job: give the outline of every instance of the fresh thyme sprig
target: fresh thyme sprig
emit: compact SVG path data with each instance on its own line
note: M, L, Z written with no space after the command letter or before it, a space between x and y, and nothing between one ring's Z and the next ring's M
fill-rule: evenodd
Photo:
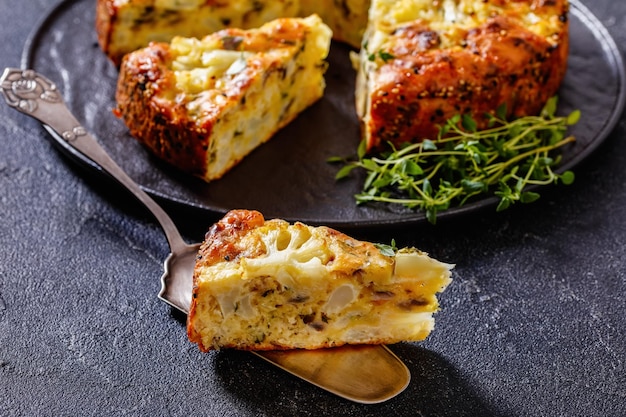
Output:
M396 245L395 239L392 239L390 245L378 243L374 243L374 246L380 250L381 254L385 255L386 256L395 256L396 252L398 251L398 247Z
M470 115L459 115L452 118L442 127L436 140L429 139L397 148L390 144L390 150L375 156L367 156L364 141L359 146L356 159L330 158L328 162L341 162L345 164L336 174L336 180L346 178L354 168L362 168L367 173L361 193L355 195L357 203L379 202L402 205L411 209L424 210L428 221L435 224L438 213L448 209L453 205L461 206L473 197L482 194L493 194L499 198L498 211L502 211L515 202L529 203L539 198L538 192L526 190L528 186L556 183L571 184L574 180L574 174L570 170L557 175L553 170L561 161L561 155L553 155L554 150L574 141L574 136L566 136L567 127L578 122L581 113L577 110L564 117L556 116L557 96L547 102L539 116L526 116L510 121L506 121L506 107L501 105L493 115L488 115L489 127L479 131L475 120Z

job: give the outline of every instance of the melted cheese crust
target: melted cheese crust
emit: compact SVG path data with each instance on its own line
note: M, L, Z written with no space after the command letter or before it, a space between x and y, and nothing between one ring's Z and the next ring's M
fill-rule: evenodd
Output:
M301 223L290 224L281 220L265 220L259 212L239 210L229 213L211 229L201 249L194 275L193 299L188 321L188 336L204 350L230 347L255 350L304 348L311 349L348 344L365 344L423 340L435 326L432 315L438 308L436 295L450 283L450 266L437 261L415 249L403 249L394 256L385 256L373 244L356 240L329 228L308 226Z
M548 9L542 5L546 1L468 0L373 0L369 13L370 31L368 42L370 51L375 51L386 46L385 42L392 40L394 32L405 26L417 23L430 29L438 34L440 38L438 44L439 49L462 48L467 32L480 26L496 16L503 16L514 20L531 32L556 45L559 41L563 23L561 13L554 13L554 9L551 5Z

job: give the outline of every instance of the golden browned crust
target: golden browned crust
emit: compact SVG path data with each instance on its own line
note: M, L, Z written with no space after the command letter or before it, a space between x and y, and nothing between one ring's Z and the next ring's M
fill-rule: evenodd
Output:
M225 259L234 259L242 254L244 248L240 247L237 243L241 241L242 236L249 230L264 224L265 220L263 216L260 212L252 210L231 210L220 220L209 229L199 250L197 261L194 270L194 286L192 292L192 299L188 316L187 329L188 337L191 342L197 343L200 349L205 352L211 349L211 346L204 346L201 336L192 324L192 319L196 313L198 289L196 283L201 270Z
M479 130L487 127L488 119L484 114L493 113L502 103L507 106L508 116L520 116L538 114L547 100L557 92L566 72L568 49L568 2L564 0L543 1L531 0L531 10L542 19L560 19L559 31L546 38L529 31L514 14L491 17L480 26L467 31L453 47L441 49L439 34L427 26L417 22L397 29L390 37L388 54L392 57L373 74L372 88L369 94L369 117L365 119L368 149L374 149L387 142L397 145L408 142L418 142L426 138L436 139L440 126L456 114L469 114L477 121Z
M256 227L262 226L265 222L264 216L258 211L240 209L242 210L231 210L220 220L210 228L200 249L196 269L201 269L209 265L212 265L225 259L235 259L240 256L245 252L248 256L255 256L260 252L258 248L243 248L238 244L243 236L250 230Z
M159 99L158 96L164 91L175 91L174 74L170 67L170 56L168 44L154 43L148 47L125 56L119 74L116 96L117 106L116 113L122 117L132 136L147 147L157 157L181 169L194 175L202 176L205 171L206 152L208 148L208 139L211 126L205 124L204 131L198 129L194 122L186 116L186 111L180 103Z
M112 3L113 0L97 0L96 7L96 13L95 24L98 43L103 51L118 65L122 58L118 56L111 56L109 53L110 38L113 24L114 26L115 19L115 9Z
M213 225L205 235L205 239L199 251L199 256L195 268L199 270L226 259L233 260L241 256L254 257L265 252L267 248L242 246L242 237L251 230L267 223L264 217L259 211L238 209L229 211L223 218ZM335 244L342 245L344 249L349 245L349 250L338 252L341 259L335 259L335 270L342 267L342 273L349 275L353 274L361 265L362 259L368 258L370 253L378 252L374 244L369 242L356 240L343 233L331 228L318 225L317 229L321 231ZM275 219L268 222L288 223L283 220Z

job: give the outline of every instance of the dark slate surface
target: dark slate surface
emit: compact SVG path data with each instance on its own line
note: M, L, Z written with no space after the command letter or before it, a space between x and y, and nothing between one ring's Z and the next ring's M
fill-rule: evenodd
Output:
M0 415L52 416L75 415L338 416L626 416L626 182L626 129L624 117L606 142L577 169L575 185L544 191L541 201L498 214L486 211L433 226L423 225L395 230L356 232L356 236L386 243L394 237L400 245L415 245L439 259L456 263L454 282L442 296L436 331L425 342L391 347L409 366L414 378L405 392L386 403L366 406L343 400L290 376L245 352L201 353L185 339L184 320L156 298L162 263L169 250L159 229L141 207L112 184L92 176L58 152L37 122L2 105L0 109L0 335ZM19 66L22 48L32 27L54 2L36 0L12 3L0 13L0 60L3 66ZM589 0L584 2L606 26L622 49L626 48L626 1ZM167 207L189 239L200 239L213 219L190 209Z

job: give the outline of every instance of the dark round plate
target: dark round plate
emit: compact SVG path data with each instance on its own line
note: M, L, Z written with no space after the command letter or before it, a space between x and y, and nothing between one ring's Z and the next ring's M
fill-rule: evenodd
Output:
M423 213L386 205L357 206L353 196L361 190L362 178L356 177L339 183L333 179L338 167L325 162L330 156L352 156L359 142L359 128L353 105L354 73L348 57L348 48L340 44L333 44L329 58L330 65L327 75L327 88L325 96L267 143L256 150L221 179L208 184L179 172L155 159L129 135L123 123L112 114L117 71L98 47L94 28L95 4L92 0L65 0L54 7L35 29L25 46L22 67L34 69L50 78L62 92L68 105L77 118L94 134L116 162L145 190L157 197L217 214L236 208L257 209L269 218L275 217L343 228L410 224L427 221ZM582 119L570 132L577 137L576 143L563 151L563 161L558 172L571 169L591 153L611 132L623 110L625 93L624 65L616 44L602 24L579 1L571 0L570 53L568 71L560 92L559 112L565 114L575 109L581 109ZM488 197L438 214L439 220L496 205L496 198ZM98 168L95 164L57 139L59 145L81 164Z

